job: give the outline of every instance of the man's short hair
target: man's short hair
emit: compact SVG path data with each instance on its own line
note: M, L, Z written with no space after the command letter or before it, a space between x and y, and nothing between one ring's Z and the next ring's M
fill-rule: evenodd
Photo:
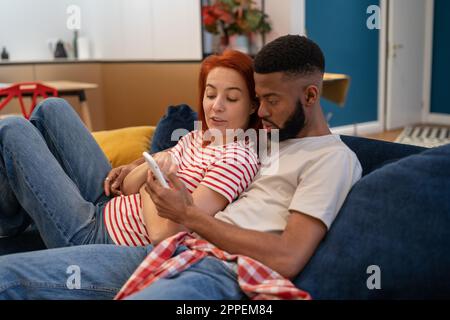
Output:
M299 75L305 75L317 72L324 73L325 67L325 59L322 51L316 43L306 37L297 35L286 35L276 39L264 46L256 56L254 60L254 68L256 73L264 74L276 72L282 72L292 76Z

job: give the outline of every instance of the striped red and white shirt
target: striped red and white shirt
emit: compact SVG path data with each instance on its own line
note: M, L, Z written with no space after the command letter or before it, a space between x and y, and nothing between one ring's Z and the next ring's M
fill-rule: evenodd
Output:
M169 151L178 166L177 175L191 194L201 184L222 195L231 203L250 185L259 168L259 163L256 151L251 143L239 142L234 142L218 146L203 146L202 131L193 131L180 139L176 146ZM109 235L117 245L142 246L150 243L144 223L140 193L127 196L119 196L110 200L104 208L104 222Z

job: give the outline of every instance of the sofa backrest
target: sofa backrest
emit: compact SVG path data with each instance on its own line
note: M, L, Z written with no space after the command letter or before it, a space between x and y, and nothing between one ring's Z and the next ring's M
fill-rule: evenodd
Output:
M410 155L422 152L427 149L426 148L415 146L395 143L353 136L341 135L342 140L349 148L355 152L363 168L363 176L366 175L374 170L383 166L388 163L393 162Z

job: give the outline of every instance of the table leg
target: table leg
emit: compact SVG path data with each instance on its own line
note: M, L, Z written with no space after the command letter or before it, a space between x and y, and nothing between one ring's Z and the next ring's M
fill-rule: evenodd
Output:
M80 102L81 106L81 115L84 122L89 131L91 131L93 130L92 126L92 122L91 119L88 105L86 100Z

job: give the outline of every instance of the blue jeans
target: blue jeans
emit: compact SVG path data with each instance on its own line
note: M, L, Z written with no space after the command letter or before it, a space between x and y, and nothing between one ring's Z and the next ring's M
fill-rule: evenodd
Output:
M110 163L90 133L85 127L72 107L64 99L50 98L42 102L35 108L29 122L21 117L13 117L0 120L0 236L10 236L21 232L30 224L30 217L35 223L45 244L49 248L98 243L112 243L104 226L102 215L104 206L109 199L103 192L103 182L111 167Z
M0 299L112 299L145 257L152 249L151 245L144 247L132 247L109 245L87 245L0 256ZM143 299L148 300L186 300L209 299L215 300L232 299L243 299L243 294L238 285L236 275L221 261L212 257L207 257L192 266L179 274L169 278L160 279L140 292L128 297L133 300ZM177 250L176 255L187 248L182 247ZM77 283L74 277L79 275Z

